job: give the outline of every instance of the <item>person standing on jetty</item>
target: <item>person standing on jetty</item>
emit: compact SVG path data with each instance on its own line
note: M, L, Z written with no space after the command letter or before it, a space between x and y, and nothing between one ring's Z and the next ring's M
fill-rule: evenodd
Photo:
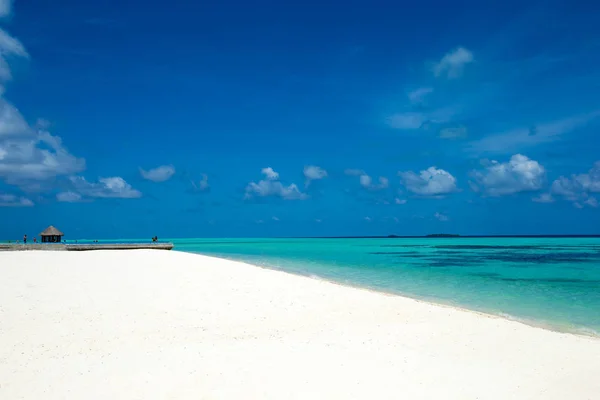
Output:
M26 244L27 244L27 235L25 234L23 238L23 243Z

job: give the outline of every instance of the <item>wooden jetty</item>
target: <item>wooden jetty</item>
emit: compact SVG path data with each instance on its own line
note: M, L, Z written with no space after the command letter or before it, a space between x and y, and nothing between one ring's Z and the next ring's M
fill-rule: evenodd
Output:
M25 251L34 250L57 251L62 251L66 250L65 245L56 243L57 244L27 243L29 244L17 243L0 243L0 251Z
M158 238L154 236L151 243L99 243L96 241L85 241L82 243L73 243L73 241L67 242L63 240L64 233L51 225L40 233L41 243L36 241L34 237L32 243L31 238L28 242L25 234L23 243L0 243L0 251L26 251L33 250L56 251L81 251L104 250L126 250L143 249L170 250L174 248L173 243L167 242L158 242Z
M155 243L117 243L113 244L103 243L88 243L76 244L54 243L30 243L26 244L20 243L0 243L0 251L27 251L32 250L55 251L82 251L105 250L126 250L143 249L166 250L170 250L174 248L174 243Z
M170 250L174 248L174 243L162 243L154 242L152 243L127 243L105 244L100 243L82 244L66 244L65 246L67 251L79 251L102 250L124 250L145 249L166 250Z

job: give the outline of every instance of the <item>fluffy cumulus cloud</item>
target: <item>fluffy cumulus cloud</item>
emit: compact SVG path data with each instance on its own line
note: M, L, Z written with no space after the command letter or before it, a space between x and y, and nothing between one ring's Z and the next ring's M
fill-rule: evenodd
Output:
M577 175L569 178L561 176L552 183L551 190L554 194L562 196L568 199L573 201L577 200L580 195L585 192L584 188L578 180Z
M371 190L378 190L385 189L389 187L389 179L385 177L379 177L377 182L374 182L372 177L364 173L359 176L359 181L361 186L366 189Z
M552 183L551 188L551 193L574 202L575 205L583 206L583 204L593 207L597 207L597 201L591 194L596 193L600 193L600 161L597 161L587 173L579 174L574 174L569 177L561 176Z
M41 183L61 175L68 175L80 172L85 168L85 160L71 155L62 143L60 138L52 135L44 129L29 126L17 109L5 100L0 98L0 179L4 180L7 184L20 186L25 189L37 186Z
M24 197L20 197L15 195L9 194L0 194L0 207L30 207L34 205L32 201Z
M73 192L80 194L82 197L97 198L139 198L143 194L135 189L121 177L113 177L101 178L96 182L88 182L84 177L78 176L72 176L69 179L73 187Z
M268 168L263 168L261 171L265 176L267 179L272 180L278 180L279 178L279 174L270 167L266 167Z
M407 202L407 200L398 198L395 198L395 204L400 205L406 204Z
M346 169L344 174L351 176L355 176L359 177L359 182L362 187L369 190L380 190L385 189L389 187L389 179L382 176L376 181L364 171L359 169Z
M297 185L293 183L286 186L279 181L279 174L269 167L270 168L263 168L261 172L265 175L265 178L257 182L251 182L246 186L244 198L251 199L255 197L278 197L287 200L303 200L309 198L305 193L301 192Z
M457 78L461 76L464 70L466 65L474 61L473 55L470 51L463 47L460 47L444 55L440 61L433 66L433 72L436 77L445 77L449 79Z
M164 165L146 171L140 167L140 172L143 178L155 182L163 182L168 180L175 174L175 170L174 166L170 165Z
M262 180L257 183L251 181L246 188L246 198L251 198L254 196L266 197L271 196L280 197L287 200L302 200L307 198L307 194L300 192L300 191L296 184L291 184L287 186L278 181L266 180Z
M418 175L412 171L398 173L404 186L411 192L421 196L440 196L457 191L456 182L456 178L446 171L432 166L426 170L422 170Z
M540 190L544 184L546 173L544 167L534 160L520 154L517 154L512 156L508 162L502 163L495 161L488 162L483 170L475 170L470 173L477 186L487 195L492 196L497 196L508 195L521 192Z
M5 83L13 77L8 64L15 57L29 57L22 43L0 28L0 179L10 185L16 185L26 190L39 189L43 184L60 175L68 175L80 172L85 168L85 161L70 154L60 138L51 134L47 130L47 124L39 124L35 126L30 126L16 107L2 97ZM9 15L11 11L11 1L0 0L0 17Z
M305 186L309 186L311 181L324 179L328 176L327 171L318 166L314 166L310 165L312 166L305 166L304 168Z

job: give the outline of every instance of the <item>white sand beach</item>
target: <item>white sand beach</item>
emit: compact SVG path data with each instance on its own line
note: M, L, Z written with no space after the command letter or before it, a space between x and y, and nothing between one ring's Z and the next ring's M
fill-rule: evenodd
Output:
M598 399L600 395L600 343L598 339L553 332L494 317L329 283L220 259L171 251L138 250L79 252L0 252L0 399L463 399Z

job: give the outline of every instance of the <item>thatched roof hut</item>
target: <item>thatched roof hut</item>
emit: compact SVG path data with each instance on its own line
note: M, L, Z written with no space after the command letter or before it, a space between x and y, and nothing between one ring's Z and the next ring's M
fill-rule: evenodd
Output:
M42 232L40 234L43 243L60 243L62 240L63 235L64 237L64 233L60 231L56 228L54 226L50 226L47 228Z

